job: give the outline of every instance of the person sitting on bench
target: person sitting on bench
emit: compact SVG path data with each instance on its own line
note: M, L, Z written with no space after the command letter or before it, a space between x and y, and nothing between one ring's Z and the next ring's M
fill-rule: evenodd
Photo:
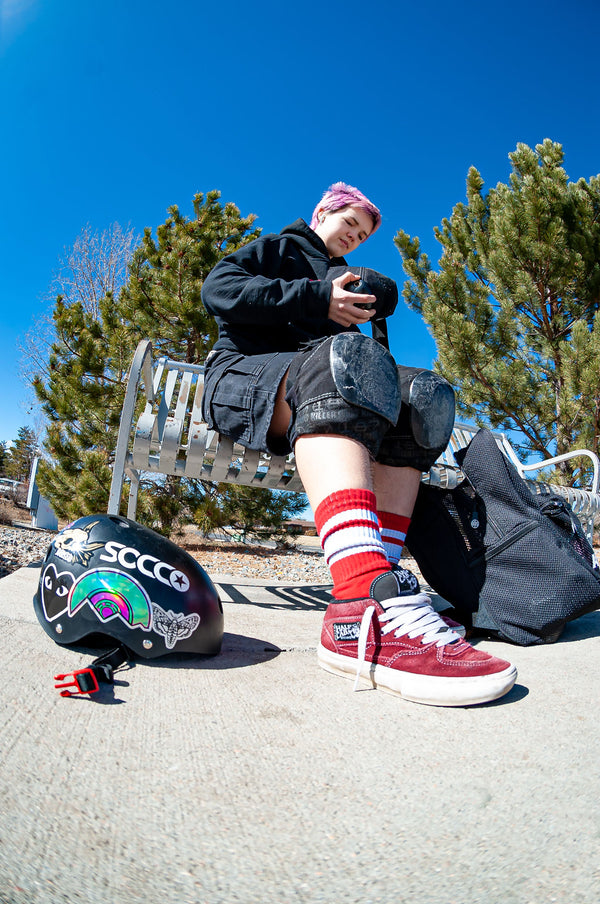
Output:
M313 212L310 225L300 218L277 234L264 235L223 258L208 275L202 289L202 302L218 323L219 336L206 361L202 412L209 426L248 448L280 455L294 451L298 470L309 499L333 583L332 598L325 614L317 660L324 669L349 677L355 676L410 700L437 705L467 705L497 699L513 687L517 671L511 664L472 647L457 632L461 627L438 614L412 574L398 564L421 478L446 446L454 423L454 392L446 381L426 369L397 366L388 349L359 330L377 314L375 307L397 290L395 283L375 271L363 270L363 288L344 257L365 242L381 224L380 211L361 191L340 181L327 190Z

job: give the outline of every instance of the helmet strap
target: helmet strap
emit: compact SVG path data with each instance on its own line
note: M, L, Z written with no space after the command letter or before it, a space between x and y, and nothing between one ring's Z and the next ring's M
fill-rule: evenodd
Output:
M55 676L55 681L64 682L66 678L73 679L65 683L55 684L55 689L61 689L61 696L66 697L84 694L91 694L98 691L100 683L114 684L114 670L131 660L131 653L122 643L119 646L95 659L88 668L73 671ZM67 690L73 687L77 690Z

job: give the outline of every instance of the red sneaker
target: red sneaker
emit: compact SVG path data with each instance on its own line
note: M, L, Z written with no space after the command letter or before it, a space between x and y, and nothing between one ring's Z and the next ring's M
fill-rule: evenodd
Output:
M407 569L397 564L393 564L391 570L395 573L399 586L399 591L398 595L408 595L408 593L414 594L418 593L420 589L418 579ZM466 628L461 624L445 614L441 611L440 617L444 623L463 639L466 635Z
M441 619L446 625L446 626L452 630L462 638L465 638L466 634L466 629L465 627L448 616L445 615L444 612L440 612L439 615Z
M319 664L326 670L349 678L355 677L355 688L360 680L415 702L443 706L464 706L488 702L504 695L513 687L517 676L517 669L508 662L475 649L463 640L432 607L430 598L424 593L407 593L393 570L378 576L371 584L369 599L331 601L326 611L318 653Z

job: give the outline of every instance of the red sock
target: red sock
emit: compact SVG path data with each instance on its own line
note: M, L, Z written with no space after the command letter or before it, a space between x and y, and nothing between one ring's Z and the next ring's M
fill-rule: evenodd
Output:
M401 556L405 541L406 535L411 519L405 516L398 515L391 512L379 511L379 523L382 541L388 561L392 564L398 564Z
M375 494L369 490L352 489L333 492L315 509L315 522L334 585L333 596L338 599L349 599L368 596L372 581L380 574L390 570L379 529Z

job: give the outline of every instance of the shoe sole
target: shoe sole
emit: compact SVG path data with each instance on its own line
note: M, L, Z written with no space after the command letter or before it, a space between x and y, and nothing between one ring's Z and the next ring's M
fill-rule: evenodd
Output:
M435 706L463 706L474 705L493 701L507 694L514 686L517 676L517 668L512 665L500 672L482 676L449 678L416 674L371 663L366 661L361 668L359 683L367 685L399 696L408 701ZM317 651L319 665L328 672L350 679L356 678L356 660L350 657L334 653L320 644Z

